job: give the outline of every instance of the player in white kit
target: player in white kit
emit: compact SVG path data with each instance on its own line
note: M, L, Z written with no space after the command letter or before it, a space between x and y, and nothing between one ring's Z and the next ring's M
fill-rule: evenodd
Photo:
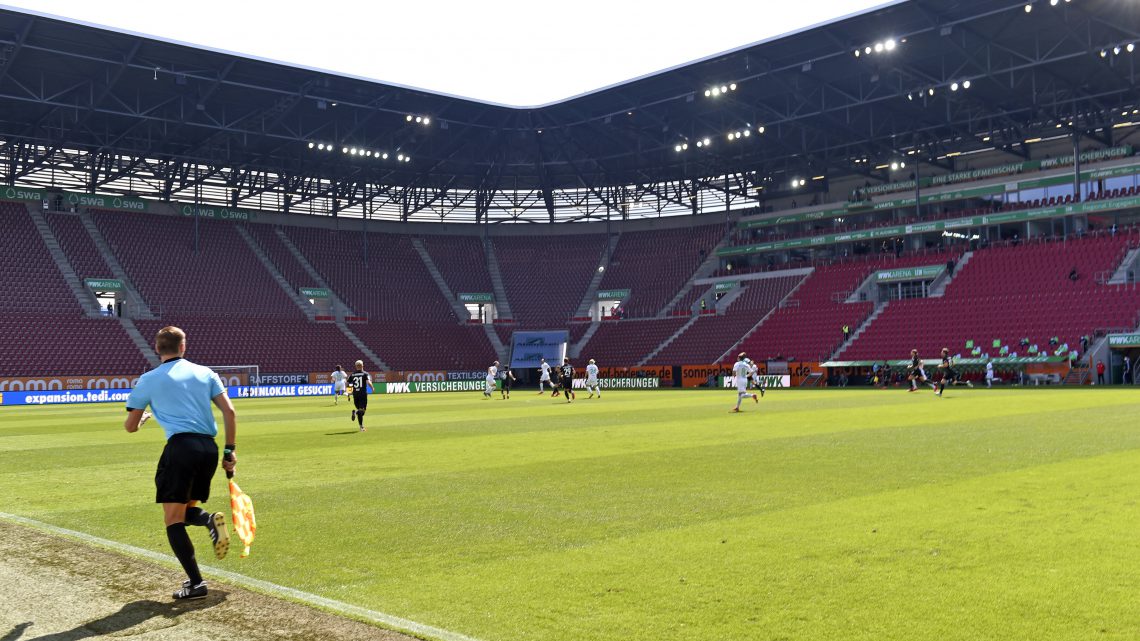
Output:
M540 382L539 380L540 387L540 395L544 394L543 383L549 384L553 390L556 388L551 379L551 367L543 357L540 366Z
M748 389L750 370L746 354L743 352L738 355L738 360L733 368L733 374L738 394L738 398L736 406L731 412L740 412L740 406L743 399L750 396L758 404L758 396L753 393L749 393Z
M495 380L497 372L497 368L494 366L488 367L486 378L486 386L483 395L488 399L492 397L493 391L495 391Z
M745 359L749 366L749 376L753 386L760 391L760 395L764 397L764 389L759 374L758 365L751 359Z
M338 403L340 395L344 395L346 392L346 385L347 375L343 370L342 366L338 365L335 371L330 374L330 379L333 384L334 405Z
M596 392L598 398L601 398L598 376L598 372L599 370L594 359L590 359L586 369L586 376L585 389L590 392L589 398L593 398Z

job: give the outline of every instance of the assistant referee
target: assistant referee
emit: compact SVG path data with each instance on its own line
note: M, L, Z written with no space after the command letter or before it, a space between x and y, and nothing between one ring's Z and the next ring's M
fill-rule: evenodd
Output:
M185 528L189 525L202 526L208 529L217 559L223 558L228 550L229 536L223 512L208 513L196 505L209 499L211 481L218 465L217 430L211 403L220 409L224 420L226 444L222 466L229 474L235 467L236 413L218 375L210 369L184 360L187 336L180 328L169 326L159 330L155 340L155 348L162 362L158 367L142 375L128 398L127 407L128 415L124 425L127 432L136 432L144 418L145 408L149 405L154 416L165 431L167 442L159 461L155 477L157 503L162 503L168 540L173 551L189 577L173 595L173 599L197 599L207 597L207 587L196 561L194 547Z

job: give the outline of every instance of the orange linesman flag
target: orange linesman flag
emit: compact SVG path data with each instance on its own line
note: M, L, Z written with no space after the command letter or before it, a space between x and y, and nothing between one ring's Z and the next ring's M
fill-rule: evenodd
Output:
M250 553L250 547L254 539L256 530L256 523L253 504L249 496L245 494L235 482L231 476L229 480L229 489L231 501L233 531L243 544L244 548L240 556L245 559Z

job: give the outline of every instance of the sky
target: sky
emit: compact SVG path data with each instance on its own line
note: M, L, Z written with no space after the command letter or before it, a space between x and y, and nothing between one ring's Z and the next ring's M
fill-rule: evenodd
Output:
M888 3L887 0L703 0L579 0L570 3L547 0L458 1L322 0L315 2L247 0L196 0L192 3L157 0L0 0L4 5L246 55L511 106L536 106L554 102Z

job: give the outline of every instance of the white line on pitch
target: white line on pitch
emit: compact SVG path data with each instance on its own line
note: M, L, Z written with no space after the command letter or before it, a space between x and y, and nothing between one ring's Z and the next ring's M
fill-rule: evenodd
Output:
M439 639L443 641L479 641L474 638L465 635L343 602L210 566L202 566L211 575L216 576L238 586L291 599L306 604L383 625L396 630L410 633L418 636ZM138 556L170 566L172 556L98 537L85 533L64 528L21 516L0 512L0 519L86 542L134 556Z

